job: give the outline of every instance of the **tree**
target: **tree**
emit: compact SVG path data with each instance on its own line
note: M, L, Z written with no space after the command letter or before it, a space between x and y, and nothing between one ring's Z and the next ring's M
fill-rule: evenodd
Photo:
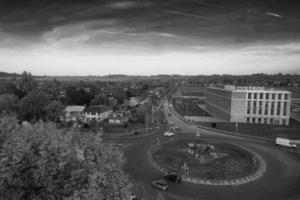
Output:
M19 100L17 96L13 94L9 94L5 93L6 94L1 94L0 97L0 113L4 112L11 113L15 113L17 110L19 102Z
M107 105L109 104L108 100L109 101L107 96L103 94L99 94L97 95L91 100L90 104L93 105Z
M118 108L118 104L117 100L113 97L109 97L108 100L108 104L111 108L112 106L113 111L116 111Z
M55 101L51 101L45 108L45 109L47 116L48 120L50 120L56 122L59 120L59 116L62 112L63 105L62 104L60 101L54 100Z
M36 90L37 83L34 79L31 73L29 72L24 71L21 75L21 76L18 82L18 88L20 88L20 90L26 94L34 90L35 88Z
M144 123L146 120L146 107L141 105L141 106L138 107L135 114L135 121L140 123Z
M58 129L52 123L38 123L24 127L14 122L12 128L8 129L6 123L12 123L6 120L0 124L0 128L1 132L8 132L6 137L0 148L0 193L2 199L54 199L69 200L80 199L84 200L113 199L129 199L130 184L127 176L122 169L125 162L122 152L118 149L112 146L101 143L101 139L95 135Z
M40 119L44 119L46 115L45 108L47 104L48 106L49 100L49 99L46 94L40 91L36 90L35 90L25 95L27 96L23 97L20 103L19 108L18 115L19 119L23 120L32 121L30 120L36 121Z

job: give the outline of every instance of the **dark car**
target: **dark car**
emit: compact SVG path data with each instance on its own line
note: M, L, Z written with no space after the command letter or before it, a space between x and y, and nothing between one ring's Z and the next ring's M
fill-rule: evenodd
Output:
M167 190L168 186L167 181L163 179L160 179L152 181L152 186L156 188L164 191Z
M170 181L176 183L180 183L181 181L181 177L177 174L173 172L171 172L167 174L162 178L165 180Z

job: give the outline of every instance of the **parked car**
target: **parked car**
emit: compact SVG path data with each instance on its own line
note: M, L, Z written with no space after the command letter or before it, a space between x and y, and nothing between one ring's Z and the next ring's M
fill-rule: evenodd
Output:
M176 135L172 132L166 132L165 131L164 136L166 136L170 137Z
M181 177L177 174L173 172L171 172L167 174L163 177L164 180L169 181L176 183L180 183L181 181Z
M295 144L290 140L285 138L281 138L277 137L275 141L275 144L278 145L284 146L287 147L291 147L295 148L298 146Z
M166 123L167 122L164 118L162 121L162 123Z
M162 179L158 179L153 181L152 182L152 186L158 189L165 191L168 189L168 185L166 180Z

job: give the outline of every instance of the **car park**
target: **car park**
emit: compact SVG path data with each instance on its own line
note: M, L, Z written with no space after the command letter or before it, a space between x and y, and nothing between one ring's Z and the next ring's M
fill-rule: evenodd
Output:
M164 180L176 183L180 183L181 181L181 177L177 174L173 172L171 172L167 174L163 177Z
M162 179L158 179L153 181L152 182L152 186L155 188L165 191L168 189L168 185L166 180Z
M173 132L165 132L164 135L165 136L171 137L175 135Z

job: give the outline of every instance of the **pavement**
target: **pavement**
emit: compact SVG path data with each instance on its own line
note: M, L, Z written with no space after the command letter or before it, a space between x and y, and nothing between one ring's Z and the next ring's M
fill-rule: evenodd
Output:
M123 145L124 153L127 159L127 163L125 166L125 170L129 175L134 185L139 185L142 189L142 196L148 200L156 199L159 193L163 195L166 200L176 199L199 200L205 199L206 200L236 200L250 200L254 199L271 200L300 199L300 159L296 159L294 155L285 148L275 146L274 143L251 138L244 138L240 136L230 135L211 130L205 130L187 123L172 113L166 100L163 105L165 116L169 122L171 121L182 130L182 134L176 134L173 140L178 140L186 138L195 137L204 140L218 141L228 143L249 149L263 158L266 164L266 171L261 178L253 182L237 186L216 186L202 185L190 183L170 184L168 190L164 192L154 189L151 185L151 181L157 178L160 178L164 175L150 164L146 156L148 149L159 141L161 143L171 142L169 138L163 136L164 128L162 123L160 128L148 136L135 138L116 138L108 140L107 142ZM195 136L198 131L200 133L200 137Z

